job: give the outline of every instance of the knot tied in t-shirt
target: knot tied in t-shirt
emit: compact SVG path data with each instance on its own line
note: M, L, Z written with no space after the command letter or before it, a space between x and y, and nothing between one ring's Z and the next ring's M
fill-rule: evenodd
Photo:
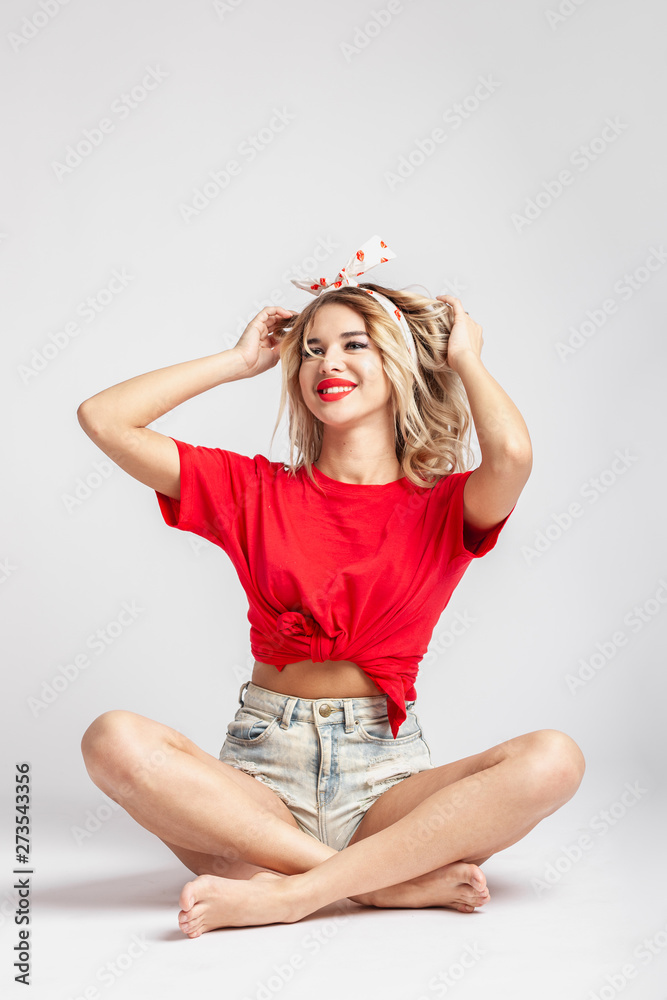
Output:
M317 624L311 616L305 616L298 612L286 612L281 614L277 618L276 625L277 631L284 635L296 635L311 636L315 634L317 628Z

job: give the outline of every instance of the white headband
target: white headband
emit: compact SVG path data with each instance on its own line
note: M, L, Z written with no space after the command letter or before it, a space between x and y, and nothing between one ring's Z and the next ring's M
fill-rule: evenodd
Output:
M344 286L359 286L354 276L362 275L368 270L396 256L376 234L365 242L349 259L331 282L321 277L317 283L292 280L293 285L315 295ZM386 297L370 289L361 289L376 298L400 328L410 355L416 363L417 354L413 336L405 317L395 304Z

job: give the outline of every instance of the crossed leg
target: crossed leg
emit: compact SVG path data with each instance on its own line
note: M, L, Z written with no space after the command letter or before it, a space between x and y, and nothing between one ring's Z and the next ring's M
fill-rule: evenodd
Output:
M90 778L144 827L157 835L199 878L183 887L179 919L182 929L192 937L215 926L297 920L283 909L289 876L306 875L394 831L404 841L408 832L406 820L418 818L420 845L407 845L416 862L404 869L390 861L373 885L363 879L349 890L349 898L366 905L393 906L451 905L468 911L488 898L482 873L477 866L491 854L515 842L573 795L583 776L583 755L573 740L558 731L544 730L522 736L460 761L414 775L385 792L367 812L346 850L338 852L300 830L292 814L270 787L216 759L177 731L132 712L110 711L97 718L83 736L82 750ZM282 902L277 918L269 906L258 920L235 892L244 888L252 895L262 888ZM440 847L449 842L445 828L469 827L473 823L460 854L428 848L438 830ZM363 853L372 872L375 844ZM333 900L346 896L336 889ZM461 843L460 831L452 843Z
M273 790L255 778L210 755L178 731L136 713L114 710L97 717L82 738L82 752L91 779L145 828L152 832L196 875L208 874L233 879L265 878L305 872L338 852L300 829L290 810ZM489 899L483 874L471 866L449 866L446 878L442 872L435 905L469 911ZM432 887L427 899L420 887L409 885L397 887L395 896L387 889L381 902L370 893L363 901L364 905L403 906L434 905ZM241 817L241 825L233 823L233 817Z
M410 777L384 793L366 814L348 847L306 872L285 878L257 877L241 885L213 876L201 876L183 887L179 920L182 930L191 938L218 927L297 921L321 907L346 896L364 904L393 905L386 901L411 882L436 893L449 868L457 863L475 867L492 854L511 846L572 797L582 780L586 764L580 749L568 735L556 730L539 730L511 739L484 752Z

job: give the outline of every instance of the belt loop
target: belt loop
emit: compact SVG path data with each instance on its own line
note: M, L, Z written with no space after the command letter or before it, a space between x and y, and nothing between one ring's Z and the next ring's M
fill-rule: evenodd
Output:
M348 734L354 731L355 725L353 705L353 699L343 699L345 718L345 732Z
M244 705L243 696L244 691L252 681L248 680L241 687L239 693L239 703L242 707Z
M280 724L280 728L285 730L288 729L295 704L298 699L295 697L289 697L285 704Z

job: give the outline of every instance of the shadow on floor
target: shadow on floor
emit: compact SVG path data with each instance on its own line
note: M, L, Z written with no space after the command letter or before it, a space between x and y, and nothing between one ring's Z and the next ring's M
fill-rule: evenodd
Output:
M70 881L44 888L34 888L33 897L35 904L44 908L99 910L103 911L112 908L126 909L134 907L153 908L157 907L172 908L176 905L183 885L194 877L184 866L170 867L162 869L76 882Z

